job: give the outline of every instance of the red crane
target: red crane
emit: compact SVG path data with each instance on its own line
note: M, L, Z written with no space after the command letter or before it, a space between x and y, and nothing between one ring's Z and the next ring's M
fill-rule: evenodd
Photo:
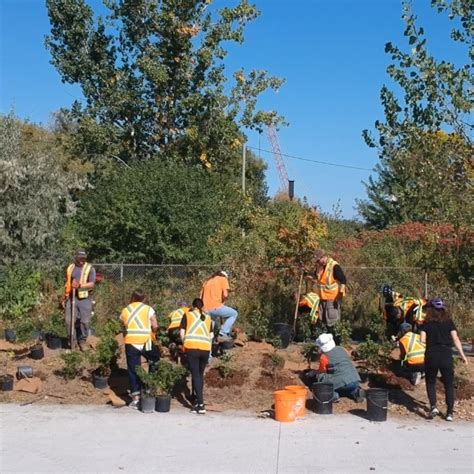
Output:
M280 181L280 189L284 194L288 195L289 187L289 181L287 172L284 161L282 156L279 142L275 128L271 125L266 127L268 140L271 147L272 153L274 158Z

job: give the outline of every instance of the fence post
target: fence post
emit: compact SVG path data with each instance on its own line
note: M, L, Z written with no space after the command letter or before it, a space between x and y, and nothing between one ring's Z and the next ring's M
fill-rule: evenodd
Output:
M425 270L424 277L424 283L425 289L424 293L425 299L428 299L428 270Z
M123 282L123 272L124 268L123 265L123 261L120 266L120 282Z

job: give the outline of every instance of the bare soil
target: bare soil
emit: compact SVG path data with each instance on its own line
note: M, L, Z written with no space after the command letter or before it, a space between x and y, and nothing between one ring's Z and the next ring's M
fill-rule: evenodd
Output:
M222 411L233 409L240 410L249 410L257 413L271 411L273 403L273 392L287 385L303 384L302 380L309 367L300 352L302 346L294 343L284 350L278 350L277 354L285 359L284 367L275 369L269 356L274 352L274 347L264 342L248 342L245 346L232 349L233 356L230 363L232 374L223 379L218 369L220 361L215 357L205 373L205 400L209 410ZM28 346L14 345L0 341L0 375L7 374L15 375L19 365L28 365L32 367L35 376L42 380L40 393L34 394L20 391L0 392L0 402L51 404L109 404L118 400L128 401L128 382L125 359L123 349L118 362L118 367L113 371L109 381L110 390L102 391L94 389L89 371L84 371L81 377L68 381L62 376L63 362L60 355L65 349L51 350L44 346L45 356L43 360L34 360L28 357ZM411 417L426 417L427 401L425 382L413 387L407 379L399 377L394 373L396 361L392 367L379 374L372 374L367 382L362 383L363 388L382 387L390 389L390 398L389 411L392 416ZM474 359L471 352L470 364L457 371L456 386L456 419L474 421ZM333 413L351 413L362 416L365 410L365 404L357 404L345 397L333 406ZM173 400L173 404L189 406L182 389ZM444 389L441 382L438 382L439 407L442 412L444 407ZM310 390L308 390L307 406L311 410L312 404ZM310 367L317 370L318 362L312 362ZM399 358L396 349L393 354L394 359Z

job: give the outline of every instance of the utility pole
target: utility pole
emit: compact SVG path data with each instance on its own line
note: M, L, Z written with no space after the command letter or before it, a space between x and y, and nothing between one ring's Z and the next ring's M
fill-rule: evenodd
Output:
M246 180L245 182L246 176L246 145L247 144L243 143L242 154L242 191L245 196L246 188Z

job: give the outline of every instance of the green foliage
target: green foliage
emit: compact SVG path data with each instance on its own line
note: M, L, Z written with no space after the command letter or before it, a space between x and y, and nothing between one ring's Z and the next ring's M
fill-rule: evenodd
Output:
M39 302L40 298L40 286L41 274L36 270L25 264L18 264L16 265L7 267L5 273L2 273L0 278L0 315L3 321L14 322L24 320Z
M121 260L125 262L186 263L202 261L209 263L208 239L224 222L232 222L235 227L242 200L238 186L196 167L185 166L159 160L151 160L144 163L136 163L129 169L123 169L100 180L94 192L87 195L82 199L76 219L81 238L86 243L91 259Z
M90 362L95 368L97 375L105 377L109 376L111 372L111 365L117 358L119 354L119 345L112 332L105 332L101 337L99 342L95 350L90 352L88 357Z
M136 366L137 374L152 397L153 396L158 396L169 395L180 380L187 375L187 370L183 367L161 359L158 363L150 367L150 372L146 371L142 366Z
M42 330L47 334L54 336L63 338L67 337L67 333L65 325L64 315L57 309L50 315L49 315L42 325Z
M82 369L84 368L85 358L84 354L78 351L71 351L73 352L62 353L61 356L64 362L64 367L62 371L65 378L71 380L77 377L82 374Z
M70 192L83 186L82 180L63 162L63 158L51 135L39 127L24 123L15 118L13 114L0 117L0 188L2 192L2 204L0 208L0 264L15 264L23 261L36 261L41 254L43 259L56 258L61 254L61 234L66 218L73 214L75 207Z
M267 89L277 90L283 82L261 70L234 72L232 85L228 84L225 72L226 43L243 44L245 26L259 15L257 9L246 0L241 0L234 8L208 9L209 0L189 1L174 0L156 1L106 1L107 13L103 16L95 16L93 10L82 0L46 0L52 30L45 43L52 55L52 63L58 70L64 82L79 84L86 100L84 106L76 102L68 113L70 123L75 126L75 148L93 157L105 157L124 162L152 157L158 149L173 154L189 163L207 167L220 166L235 158L231 152L240 136L239 127L261 130L264 123L278 123L283 120L274 111L264 112L257 109L257 97Z
M225 352L219 359L219 364L217 368L218 371L221 377L221 378L225 379L231 376L234 372L234 368L233 368L231 363L232 363L233 354L229 352Z
M392 347L390 343L386 343L380 344L372 340L372 338L368 335L365 342L358 345L357 348L357 358L364 361L367 369L370 372L376 373L382 369L387 367L391 361L390 355L392 350Z
M340 338L340 344L343 346L348 346L351 338L352 330L352 325L350 321L346 320L341 320L336 323L334 330L334 334Z
M247 317L247 321L250 327L249 334L251 334L253 339L257 341L260 341L267 338L269 333L269 325L270 323L268 314L265 314L262 310L256 309L250 313Z
M368 200L359 202L359 211L371 226L378 228L409 221L430 222L449 222L459 225L473 222L472 201L472 125L469 121L474 104L472 89L474 78L471 67L473 50L471 40L473 27L472 5L468 2L446 2L442 0L433 0L432 4L439 12L447 10L451 19L456 20L451 36L453 40L465 43L465 50L469 58L466 65L458 67L444 60L438 61L429 54L423 28L415 26L416 16L411 12L411 3L405 2L403 17L406 24L405 34L412 50L408 53L387 42L385 49L395 63L386 69L389 75L401 89L401 94L390 91L387 86L382 86L381 99L384 109L385 121L374 123L379 139L373 139L366 129L364 136L367 144L379 150L380 163L376 168L378 179L369 179L367 186Z
M305 359L308 365L308 368L311 369L311 364L312 358L316 353L317 355L317 347L315 343L311 342L304 344L301 349L301 354Z

